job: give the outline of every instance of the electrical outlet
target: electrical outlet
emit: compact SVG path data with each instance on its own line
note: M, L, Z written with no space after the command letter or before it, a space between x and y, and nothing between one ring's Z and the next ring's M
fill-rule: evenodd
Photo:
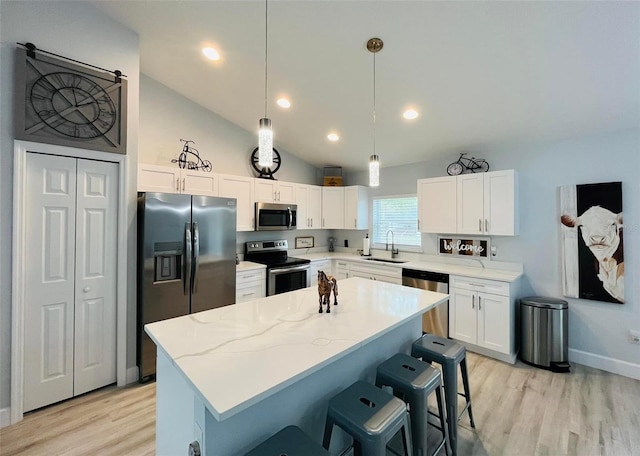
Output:
M640 345L640 331L634 330L630 330L629 333L629 339L631 343Z

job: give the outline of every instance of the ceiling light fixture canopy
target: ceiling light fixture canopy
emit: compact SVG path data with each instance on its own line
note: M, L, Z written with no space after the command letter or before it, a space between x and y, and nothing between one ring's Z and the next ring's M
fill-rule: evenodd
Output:
M265 0L265 87L264 110L264 117L259 120L258 164L263 167L271 167L273 164L273 133L271 121L267 116L268 68L268 0Z
M375 132L376 116L376 66L375 59L376 53L380 51L383 47L383 41L379 38L370 38L367 43L367 50L373 54L373 153L370 157L369 162L369 187L379 187L379 158L376 152L376 136Z

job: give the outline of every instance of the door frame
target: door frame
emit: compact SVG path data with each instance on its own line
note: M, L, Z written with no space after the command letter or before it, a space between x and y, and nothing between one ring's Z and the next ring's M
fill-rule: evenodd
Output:
M31 152L116 163L118 167L118 192L117 225L116 326L116 370L117 386L125 386L127 378L126 356L127 352L127 252L127 202L128 188L127 175L128 157L124 155L18 140L14 140L13 210L12 259L12 309L11 366L11 425L23 419L24 369L24 319L26 257L25 252L27 239L26 226L26 163L27 153Z

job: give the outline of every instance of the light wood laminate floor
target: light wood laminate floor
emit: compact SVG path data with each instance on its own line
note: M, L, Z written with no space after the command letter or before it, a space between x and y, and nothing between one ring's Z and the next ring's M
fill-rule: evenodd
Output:
M607 455L611 456L640 455L640 381L573 364L571 374L552 373L520 363L513 366L478 355L467 353L476 430L471 430L466 414L460 422L459 455L547 455L552 456L569 455L584 456ZM110 387L26 415L22 422L0 430L0 455L47 455L149 455L155 453L155 383L120 388ZM435 439L437 431L429 435Z

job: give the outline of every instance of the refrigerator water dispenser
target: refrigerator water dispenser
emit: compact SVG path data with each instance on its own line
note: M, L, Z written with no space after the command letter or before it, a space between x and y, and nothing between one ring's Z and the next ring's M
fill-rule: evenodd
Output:
M182 279L182 247L180 242L173 243L157 243L154 247L154 283L178 280Z

